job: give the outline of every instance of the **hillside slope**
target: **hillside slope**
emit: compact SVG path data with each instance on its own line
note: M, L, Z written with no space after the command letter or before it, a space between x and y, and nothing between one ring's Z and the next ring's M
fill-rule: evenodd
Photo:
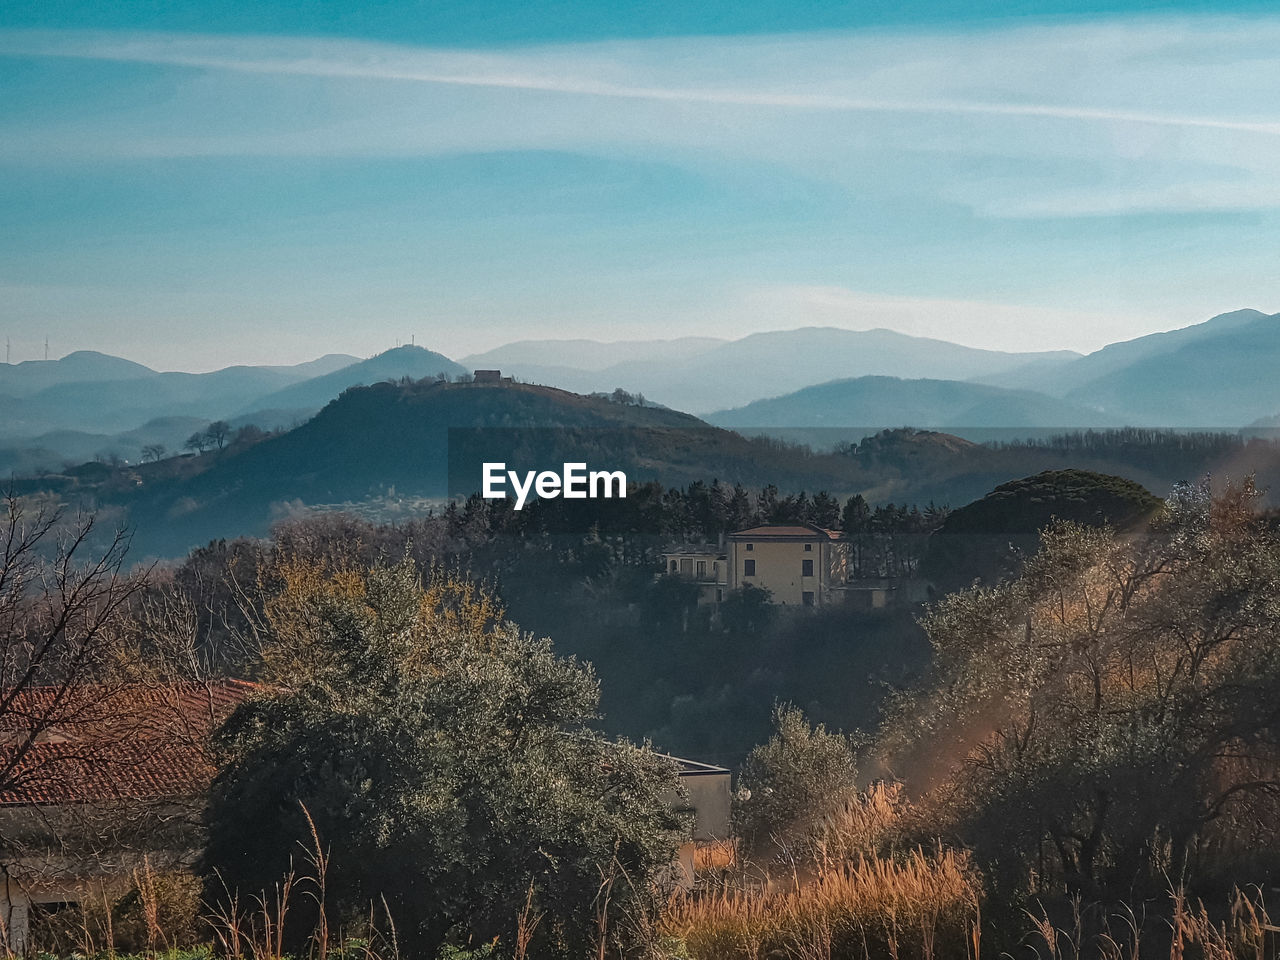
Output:
M404 378L419 379L439 376L454 377L469 373L469 369L440 354L421 347L405 345L323 375L304 380L282 389L256 397L253 401L237 408L236 415L243 415L262 410L278 409L301 410L318 410L348 388Z
M10 385L4 405L5 418L0 419L0 439L5 447L21 449L26 439L65 430L80 433L113 434L131 431L155 418L188 417L209 420L222 418L260 396L330 372L348 358L343 355L329 355L292 366L236 365L205 373L159 372L124 359L85 351L54 361L33 361L0 368L0 383Z
M1128 422L1153 426L1204 426L1239 427L1280 409L1280 393L1272 372L1280 358L1280 314L1271 316L1251 308L1218 315L1200 324L1116 343L1066 364L1048 368L1032 364L970 380L1013 389L1030 389L1104 410L1108 415Z
M1280 322L1280 314L1268 316L1249 311L1254 316L1242 317L1223 329L1208 331L1167 351L1143 357L1121 368L1092 379L1066 393L1066 399L1080 401L1086 398L1103 409L1120 413L1130 422L1175 427L1214 427L1233 428L1247 425L1280 409Z
M156 375L156 371L139 363L95 351L76 351L56 360L34 360L0 364L0 394L12 398L25 397L58 384L80 381L102 382L120 380L136 380Z
M708 415L707 421L724 427L857 427L873 429L910 425L918 427L951 429L967 427L1028 427L1081 428L1119 425L1116 421L1085 406L1025 390L1013 390L952 380L908 379L876 376L839 380L802 389L797 392Z
M692 416L658 407L625 404L544 387L510 383L498 385L421 381L413 383L381 383L349 390L300 427L245 449L196 458L193 469L177 474L169 462L138 468L141 485L125 490L121 499L139 529L138 540L148 552L173 553L212 537L265 532L273 515L293 504L335 504L388 496L442 498L450 492L465 494L480 490L482 461L507 461L511 469L559 469L564 461L584 461L594 469L624 470L633 482L655 479L672 486L710 477L757 486L772 482L785 487L851 492L863 485L858 464L847 456L806 454L709 426Z

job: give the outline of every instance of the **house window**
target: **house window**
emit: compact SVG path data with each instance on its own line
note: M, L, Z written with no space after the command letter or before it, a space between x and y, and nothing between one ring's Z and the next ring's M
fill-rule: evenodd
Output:
M802 601L804 606L814 606L815 602L815 594L811 591L804 591L802 594Z
M812 559L804 559L802 562L802 576L811 577L814 575L814 565Z
M677 560L673 559L670 562L670 572L674 574L678 569L678 564Z
M747 543L744 548L748 551L753 551L753 544L751 543Z
M804 552L812 552L812 543L804 543Z
M685 558L680 560L680 572L683 576L690 577L693 575L693 562L691 558Z
M756 564L754 559L746 559L744 562L744 576L750 577L755 575L755 568Z
M707 571L707 563L704 559L697 561L697 576L700 578L705 578Z
M716 598L717 604L723 600L723 593L722 589L717 588L716 593Z

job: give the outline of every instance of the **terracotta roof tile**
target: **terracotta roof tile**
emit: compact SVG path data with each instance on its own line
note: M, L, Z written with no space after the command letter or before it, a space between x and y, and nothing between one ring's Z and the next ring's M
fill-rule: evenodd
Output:
M59 701L56 688L37 688L24 692L0 718L0 770L11 770L0 793L0 806L89 803L116 800L158 800L190 796L204 789L214 773L207 750L210 733L257 688L253 683L223 679L213 684L132 685L110 690L87 688L73 702ZM30 731L38 727L33 743Z

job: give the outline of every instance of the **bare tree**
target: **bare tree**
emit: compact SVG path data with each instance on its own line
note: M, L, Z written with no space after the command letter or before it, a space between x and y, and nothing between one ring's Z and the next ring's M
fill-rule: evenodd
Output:
M231 431L230 425L226 421L218 420L209 424L205 431L205 435L211 446L216 446L219 450L223 448Z
M209 439L205 431L196 431L184 442L184 448L188 450L192 450L202 454L209 445Z
M123 565L129 542L128 534L119 530L97 545L95 516L83 515L67 520L60 509L28 508L12 491L4 497L0 534L0 792L21 791L42 779L41 745L60 738L62 730L100 722L103 708L127 677L125 614L132 598L142 589L145 575L124 573ZM84 750L93 750L92 741L85 741Z
M167 448L165 444L161 443L155 443L143 446L141 453L143 462L156 462L163 458L167 452Z

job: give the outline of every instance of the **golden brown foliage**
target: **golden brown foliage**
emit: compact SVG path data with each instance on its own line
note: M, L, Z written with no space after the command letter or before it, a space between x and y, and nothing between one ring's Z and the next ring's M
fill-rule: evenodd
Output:
M781 885L766 883L737 889L725 888L702 894L678 894L669 905L661 924L666 937L682 941L694 960L756 960L771 956L800 958L875 957L909 958L960 957L972 950L978 915L979 881L966 856L946 849L930 854L918 849L903 858L864 857L841 865L818 867L812 880Z

